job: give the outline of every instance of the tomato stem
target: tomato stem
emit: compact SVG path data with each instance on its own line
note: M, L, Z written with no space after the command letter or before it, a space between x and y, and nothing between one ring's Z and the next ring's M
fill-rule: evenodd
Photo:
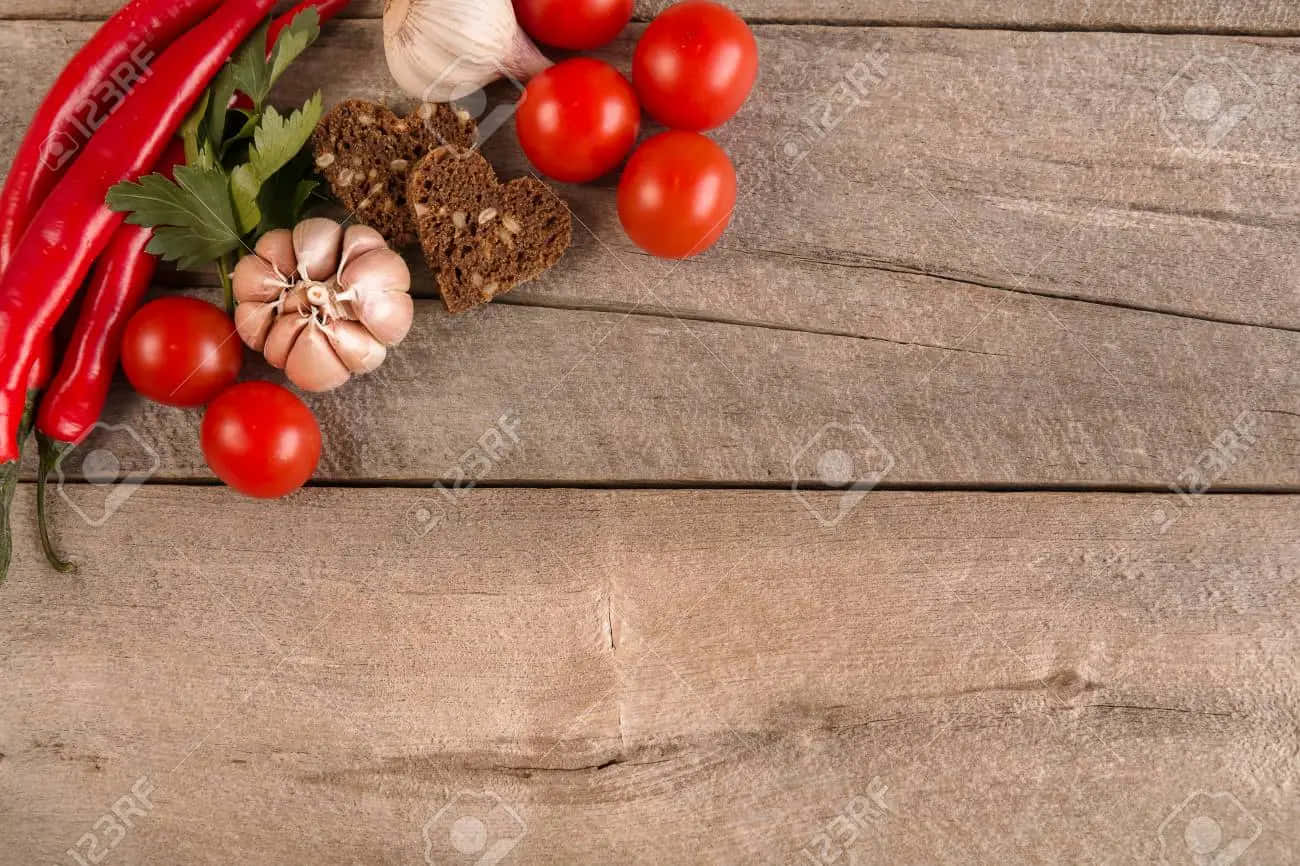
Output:
M59 462L63 455L74 447L71 443L57 441L38 432L39 461L37 491L37 512L41 545L48 562L57 571L65 574L77 572L77 566L59 555L51 540L45 504L47 487L48 474Z

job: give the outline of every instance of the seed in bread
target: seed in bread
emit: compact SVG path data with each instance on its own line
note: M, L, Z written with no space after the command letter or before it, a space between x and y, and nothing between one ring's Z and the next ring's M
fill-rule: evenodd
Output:
M444 304L451 313L462 313L485 303L544 273L558 262L572 242L572 216L560 196L535 177L522 178L501 184L490 164L477 152L444 147L435 149L411 170L408 190L424 255L435 274Z
M333 108L323 119L312 137L317 168L356 222L373 227L396 247L413 245L418 238L407 198L408 170L431 150L440 146L472 148L477 140L477 128L469 114L446 104L425 103L403 118L381 105L360 100L348 100Z

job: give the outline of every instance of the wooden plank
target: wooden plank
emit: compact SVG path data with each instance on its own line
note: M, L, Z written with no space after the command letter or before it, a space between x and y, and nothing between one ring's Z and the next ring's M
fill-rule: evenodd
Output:
M1294 369L1276 365L1299 350L1295 334L1202 323L1054 300L1047 311L1076 337L1072 338L1030 299L1019 298L999 309L990 300L967 315L997 317L997 326L959 351L917 344L855 339L662 319L499 305L466 319L449 318L436 302L420 302L414 333L380 371L332 394L308 397L328 440L318 479L376 481L449 479L468 469L491 480L782 484L817 473L805 460L823 436L848 437L859 466L879 459L888 484L1201 485L1278 488L1300 484L1295 435L1300 425ZM121 387L110 402L101 431L80 454L122 451L162 479L210 478L196 442L197 415L150 404ZM503 424L521 437L483 469L475 445ZM252 376L278 376L259 362ZM70 477L78 478L77 457L68 462Z
M836 529L819 525L791 493L475 490L429 535L407 519L429 496L418 490L311 490L280 504L251 503L221 489L145 487L101 528L70 523L65 541L86 560L79 579L46 574L27 523L20 524L16 566L0 607L0 805L0 847L14 863L69 862L64 852L86 833L117 837L99 818L143 776L154 786L151 804L114 851L119 862L420 863L427 837L445 854L451 828L476 805L456 792L491 792L510 806L490 827L518 862L797 862L823 831L846 839L846 812L864 817L853 852L857 862L1157 862L1162 831L1176 845L1192 817L1205 813L1250 842L1250 863L1296 861L1294 777L1300 504L1292 497L1216 496L1161 535L1147 520L1158 499L1141 495L875 493L850 510ZM1198 791L1233 794L1244 813L1225 800L1184 802ZM836 493L808 499L809 506L835 508Z
M739 118L716 133L737 164L742 192L735 223L718 249L678 267L640 254L624 237L609 182L560 190L578 217L577 248L559 279L520 295L534 302L612 308L641 304L682 314L871 336L870 323L899 274L919 273L1017 291L1085 299L1231 321L1300 329L1300 296L1292 288L1300 257L1295 189L1300 173L1293 143L1300 138L1300 117L1291 108L1292 83L1300 72L1296 41L1136 35L768 26L757 28L765 64L759 89ZM352 96L398 100L384 63L378 27L345 21L303 60L281 95L287 103L304 99L319 85L329 102ZM91 30L87 24L15 22L0 27L0 76L33 82L1 107L0 164L7 161L45 83ZM1211 86L1246 113L1214 149L1180 152L1174 142L1204 143L1204 129L1183 123L1181 98ZM488 154L507 177L528 170L507 124L488 144ZM869 90L856 109L844 102L854 79ZM631 40L622 40L605 55L625 66ZM808 120L836 128L812 133Z
M993 4L972 0L936 0L922 5L906 0L877 0L871 3L842 0L731 0L729 6L750 20L796 22L802 21L859 24L1061 29L1124 29L1292 34L1300 30L1300 11L1284 0L1237 0L1230 4L1208 4L1191 0L1101 0L1082 5L1068 0L1027 0L1014 4ZM0 18L91 20L105 18L121 5L115 0L0 0ZM357 0L344 14L349 17L378 17L382 10L382 0ZM635 15L638 20L650 20L673 0L637 0Z
M824 450L847 450L865 481L881 470L886 484L1205 486L1279 489L1300 486L1300 397L1293 360L1300 351L1300 334L1160 316L1078 302L1007 296L973 288L960 300L930 286L944 336L934 342L915 333L895 342L660 318L497 304L467 317L450 318L436 301L419 301L413 333L380 370L330 394L308 397L327 439L319 480L384 481L454 479L463 472L491 481L646 482L782 485L819 476L816 459ZM197 443L198 415L149 403L121 386L110 400L101 430L67 464L69 477L80 478L79 461L104 449L134 471L153 471L158 479L210 478ZM988 317L985 328L957 348L960 338ZM280 376L259 361L250 376Z

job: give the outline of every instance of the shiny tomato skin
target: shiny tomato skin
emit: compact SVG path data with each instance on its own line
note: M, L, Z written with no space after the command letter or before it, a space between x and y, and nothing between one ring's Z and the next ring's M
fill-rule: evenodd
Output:
M542 43L558 48L579 51L593 50L611 42L628 24L633 13L634 0L514 0L514 7L519 23L530 36Z
M283 497L301 488L315 472L322 450L321 432L313 413L296 395L284 387L269 382L246 382L226 390L209 405L203 417L200 434L202 450L209 466L223 482L250 497L272 499Z
M556 65L535 76L528 85L516 115L517 131L521 146L532 163L543 174L562 182L581 183L599 178L617 167L634 145L640 128L640 108L633 88L619 72L608 64L590 58L575 58Z
M737 187L735 171L726 153L711 140L695 132L668 131L648 139L633 155L625 168L618 190L618 208L621 221L629 237L648 253L666 258L687 258L708 249L722 236L730 222L736 203Z
M702 132L717 127L734 117L749 96L758 75L757 42L744 20L722 5L704 0L688 0L670 7L650 24L634 50L633 79L638 96L647 113L668 128Z
M128 380L139 393L159 403L182 407L197 407L208 403L235 381L243 364L243 345L236 333L233 320L217 307L198 299L172 296L158 299L144 305L130 318L123 338L121 363Z

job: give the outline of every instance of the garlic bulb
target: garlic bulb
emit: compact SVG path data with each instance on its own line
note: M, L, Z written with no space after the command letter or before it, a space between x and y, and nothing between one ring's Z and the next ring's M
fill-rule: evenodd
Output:
M383 27L386 57L391 74L402 90L424 102L452 102L470 96L492 82L507 76L523 83L551 64L518 25L511 0L385 0Z
M269 363L285 371L290 381L307 391L326 391L339 387L355 375L371 372L384 362L388 348L403 341L413 322L414 305L409 293L411 278L404 260L371 228L355 225L346 229L329 219L309 219L292 229L271 231L259 241L252 255L245 256L234 270L235 322L240 337L251 349L263 353Z

